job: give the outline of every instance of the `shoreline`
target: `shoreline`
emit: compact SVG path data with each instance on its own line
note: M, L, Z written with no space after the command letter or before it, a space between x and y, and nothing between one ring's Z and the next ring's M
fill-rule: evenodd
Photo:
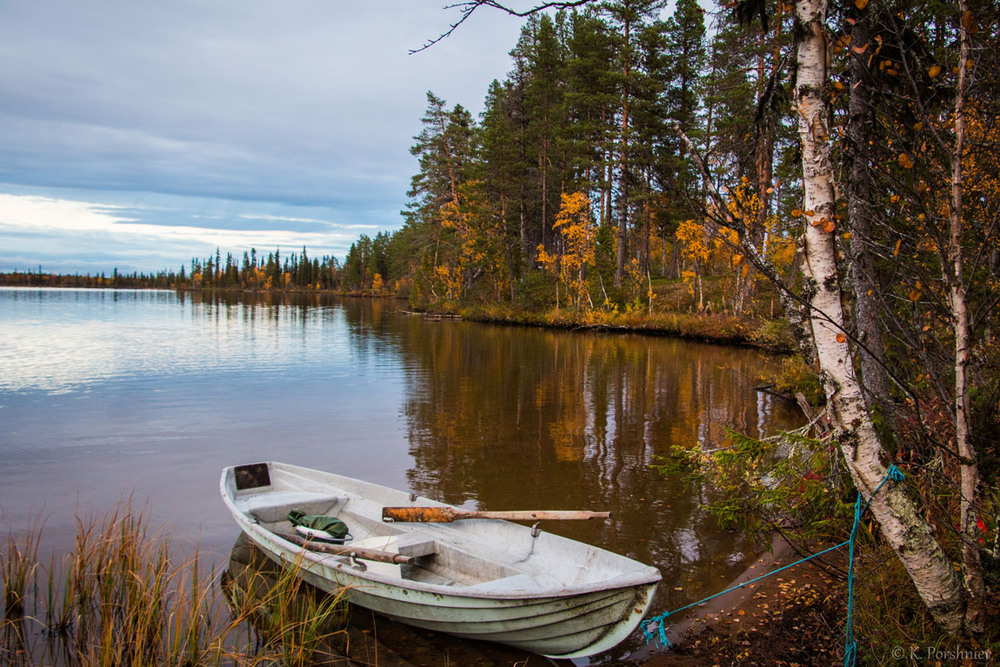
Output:
M807 562L721 595L696 607L669 627L666 634L673 647L665 649L651 645L632 654L627 664L649 667L690 667L707 664L785 665L798 664L832 664L843 660L843 628L846 610L841 589L843 584L812 562ZM778 535L771 542L772 549L764 553L730 584L729 588L747 582L792 563L800 558L793 548ZM844 555L835 551L832 560L842 559ZM805 637L821 641L804 641Z
M768 338L760 335L761 329L778 320L763 320L716 312L692 313L675 310L658 311L652 314L621 314L595 310L582 313L557 308L542 312L524 310L516 311L510 308L487 308L475 306L445 310L419 310L399 309L400 313L445 321L465 320L478 323L571 331L630 334L680 339L719 345L754 348L778 355L791 354L794 350L793 342L780 335ZM405 302L404 298L391 294L376 294L369 292L342 292L326 290L289 289L189 288L168 288L185 293L209 293L263 295L310 295L346 298L379 299Z
M712 344L758 349L777 355L792 354L795 345L783 331L767 331L776 326L780 329L781 319L764 319L745 317L722 312L687 312L680 310L664 310L651 313L621 313L598 310L579 312L557 308L546 311L515 310L508 307L471 307L436 311L400 310L409 314L448 320L459 319L488 324L531 327L556 330L630 334L674 338ZM314 296L389 300L405 302L404 298L391 294L377 294L363 291L347 292L306 289L266 289L158 286L29 285L0 283L0 287L27 289L61 289L74 290L171 291L186 294L222 294L259 296Z

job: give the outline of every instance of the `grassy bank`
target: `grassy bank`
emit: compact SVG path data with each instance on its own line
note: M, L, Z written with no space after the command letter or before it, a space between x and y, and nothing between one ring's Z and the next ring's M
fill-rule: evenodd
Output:
M126 505L97 520L79 520L74 548L67 553L43 558L39 553L41 530L36 528L17 538L11 533L0 546L0 569L4 601L0 627L0 663L21 666L50 665L118 667L137 665L183 665L191 667L222 665L309 665L337 652L337 643L342 634L347 604L340 598L316 595L298 579L294 562L279 570L263 566L242 568L237 575L224 577L224 586L219 586L219 572L205 570L199 552L180 557L163 534L149 534L144 517Z
M728 284L724 278L705 278L704 299L698 300L684 281L658 278L650 282L651 299L625 306L609 304L595 306L587 303L577 307L567 307L565 297L561 302L551 293L536 286L534 297L529 290L514 303L485 299L466 303L440 302L425 308L430 312L444 312L475 321L577 330L611 331L675 337L727 345L751 346L782 353L794 351L795 343L770 287L758 289L754 299L747 299L745 307L737 311L733 310L731 295L727 294Z
M726 313L693 313L669 311L639 312L624 312L597 310L554 309L540 312L520 310L505 306L474 306L453 311L468 320L502 324L511 324L579 330L613 331L677 337L721 344L754 346L785 353L793 348L788 330L781 322L743 317Z

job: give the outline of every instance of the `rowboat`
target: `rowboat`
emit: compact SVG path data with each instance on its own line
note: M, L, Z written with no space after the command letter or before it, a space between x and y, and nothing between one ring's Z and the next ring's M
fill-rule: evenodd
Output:
M661 576L657 569L617 554L511 521L478 518L462 519L460 509L409 493L326 472L275 462L226 467L220 482L222 498L245 534L273 560L296 564L304 581L330 593L345 590L351 602L409 625L461 637L501 643L554 658L581 658L611 649L631 634L646 614ZM287 516L292 510L339 519L348 525L352 539L343 546L326 545L295 535ZM449 523L417 523L382 520L390 509L437 508L459 517Z

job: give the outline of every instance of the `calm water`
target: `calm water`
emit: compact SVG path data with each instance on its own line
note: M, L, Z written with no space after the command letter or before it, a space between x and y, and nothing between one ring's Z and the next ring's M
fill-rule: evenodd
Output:
M238 534L218 495L218 474L225 465L271 459L306 465L417 492L449 503L484 509L568 508L612 510L614 521L552 524L543 528L629 555L659 568L665 576L653 611L672 609L720 589L745 566L755 547L736 534L719 530L702 509L703 492L657 475L648 465L672 444L720 441L727 426L756 436L795 425L793 408L751 389L770 361L758 352L649 337L576 333L453 322L435 322L400 314L396 302L343 300L325 297L211 298L154 291L0 289L0 534L44 519L46 547L70 545L76 516L103 512L129 496L182 541L196 541L224 562Z

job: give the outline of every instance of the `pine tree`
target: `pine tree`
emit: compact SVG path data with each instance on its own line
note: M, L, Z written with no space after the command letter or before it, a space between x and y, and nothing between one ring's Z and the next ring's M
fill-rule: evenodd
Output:
M700 175L678 133L682 133L703 147L708 137L700 112L705 75L704 71L708 61L705 39L704 11L696 0L679 0L672 16L666 21L664 57L666 61L668 82L665 94L668 118L673 126L664 139L670 149L669 177L662 184L666 197L666 204L657 219L657 230L663 240L663 253L681 221L696 218L701 207ZM671 241L670 277L678 277L679 246Z
M475 128L470 113L459 104L447 111L445 101L428 92L428 107L422 120L423 128L410 152L418 158L420 169L411 181L409 209L403 213L407 225L408 249L413 254L410 262L425 288L433 295L437 294L433 283L454 250L451 230L444 224L447 216L458 214L461 209L460 190L475 166Z
M519 107L515 98L516 90L511 82L503 84L495 80L490 86L480 124L480 166L477 175L487 195L496 203L498 220L501 231L502 260L506 268L510 300L514 301L516 297L516 285L521 273L521 264L524 259L522 229L519 213L522 209L519 193L523 190L522 175L527 169L517 139L520 129L517 115Z
M631 171L631 155L633 144L632 116L634 99L643 86L642 78L644 74L640 66L640 36L644 28L657 17L665 2L661 0L621 0L602 6L608 19L615 49L615 78L619 95L617 110L619 131L617 156L618 175L618 225L616 243L614 285L621 288L624 280L626 259L629 252L629 236L632 202L630 191L635 176Z

